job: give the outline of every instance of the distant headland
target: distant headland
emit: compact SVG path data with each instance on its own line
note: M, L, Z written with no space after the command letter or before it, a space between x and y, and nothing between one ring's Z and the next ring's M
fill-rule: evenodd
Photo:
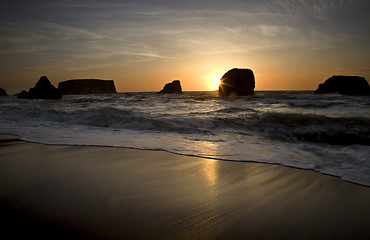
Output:
M59 82L58 86L58 90L60 91L62 95L79 94L100 94L117 93L115 85L113 80L88 79L76 79L72 80L69 80L61 82Z
M24 90L18 94L17 98L30 99L61 99L62 95L77 94L98 94L117 93L113 80L87 79L80 79L63 81L58 84L58 88L51 84L49 80L46 76L42 76L33 88L29 89L29 91Z
M370 95L370 87L367 81L364 77L354 76L346 76L334 75L328 79L323 83L319 85L317 90L315 90L314 94L321 94L338 93L342 95Z

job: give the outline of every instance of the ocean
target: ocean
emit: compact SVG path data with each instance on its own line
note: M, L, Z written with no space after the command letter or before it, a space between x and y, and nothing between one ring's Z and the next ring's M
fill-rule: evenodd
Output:
M0 97L0 134L11 134L20 136L22 140L46 144L107 146L140 149L161 150L183 155L203 157L218 160L254 162L282 165L302 169L308 169L321 173L336 176L348 181L370 187L370 97L362 97L333 95L315 95L308 91L257 91L255 95L235 98L218 97L217 91L208 92L186 92L182 94L124 93L101 95L66 95L60 100L36 100L18 99L14 96Z

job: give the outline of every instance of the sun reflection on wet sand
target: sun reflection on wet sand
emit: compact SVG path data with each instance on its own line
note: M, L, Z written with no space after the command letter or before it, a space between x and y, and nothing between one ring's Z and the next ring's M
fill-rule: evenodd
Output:
M200 141L195 141L191 142L193 150L197 152L200 157L204 157L202 165L200 169L199 170L202 175L205 185L212 188L216 187L218 175L217 170L218 161L216 160L210 159L216 156L218 156L220 147L220 143L215 140L216 141L202 141L198 140Z
M216 185L217 181L217 160L207 159L206 158L202 167L202 171L209 186L213 187ZM217 142L212 142L202 141L204 142L199 142L196 147L195 145L194 147L201 151L203 156L208 157L217 156L218 150L219 150L219 146Z
M204 164L202 168L202 169L204 173L209 186L214 187L216 183L217 179L217 160L206 159Z
M198 216L203 216L203 220L202 218L195 217L195 220L200 227L207 233L211 233L216 231L216 227L218 222L222 221L221 214L219 210L220 200L218 196L219 192L218 191L219 186L218 185L219 176L218 175L218 169L219 161L211 159L203 159L201 167L199 170L202 175L203 180L202 182L203 188L201 201L199 203L199 209L202 214ZM209 157L214 156L217 152L219 147L217 143L211 142L203 142L197 147L201 147L204 155Z

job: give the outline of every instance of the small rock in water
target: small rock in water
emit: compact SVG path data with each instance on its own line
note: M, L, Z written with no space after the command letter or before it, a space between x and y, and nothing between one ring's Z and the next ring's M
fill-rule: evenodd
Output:
M7 95L6 91L2 88L0 88L0 96L7 96Z
M182 93L182 90L181 85L179 80L175 80L171 83L167 83L164 87L159 93L161 94L170 93Z
M55 88L50 82L46 76L42 76L36 84L35 87L31 88L28 92L24 90L20 93L18 94L18 98L33 99L60 99L63 97L62 96L58 89Z

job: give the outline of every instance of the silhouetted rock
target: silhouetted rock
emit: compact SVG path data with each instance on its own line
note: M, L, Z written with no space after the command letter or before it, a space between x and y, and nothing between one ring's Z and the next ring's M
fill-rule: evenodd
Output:
M319 83L319 86L315 91L314 93L317 94L338 93L344 95L370 95L370 88L369 84L366 80L365 78L356 76L333 76L320 85Z
M251 69L239 69L235 68L230 70L222 76L221 81L221 83L219 87L219 96L226 96L235 95L239 96L252 95L254 94L255 82L255 80L253 72Z
M7 96L8 95L4 89L2 88L0 88L0 96Z
M164 87L159 93L161 94L170 93L182 93L182 90L181 85L179 80L175 80L171 83L167 83Z
M19 98L24 99L29 98L29 93L25 90L21 91L21 92L17 94L17 98Z
M58 84L58 88L62 95L77 94L98 94L117 93L116 90L113 80L109 80L89 79L77 79L75 80L69 80L61 82Z
M370 95L370 87L366 79L362 77L356 76L344 76L336 75L338 76L333 76L326 80L323 84L319 84L319 85L318 89L313 93L318 94L333 93L337 93L345 95Z
M29 92L28 92L24 90L22 92L18 94L18 98L35 99L60 99L63 97L62 96L58 90L52 85L46 76L42 76L36 84L34 88L29 89Z
M370 95L370 87L366 79L362 77L356 76L333 76L328 79L322 84L319 84L318 89L314 91L314 94L319 94L338 93L344 95Z

